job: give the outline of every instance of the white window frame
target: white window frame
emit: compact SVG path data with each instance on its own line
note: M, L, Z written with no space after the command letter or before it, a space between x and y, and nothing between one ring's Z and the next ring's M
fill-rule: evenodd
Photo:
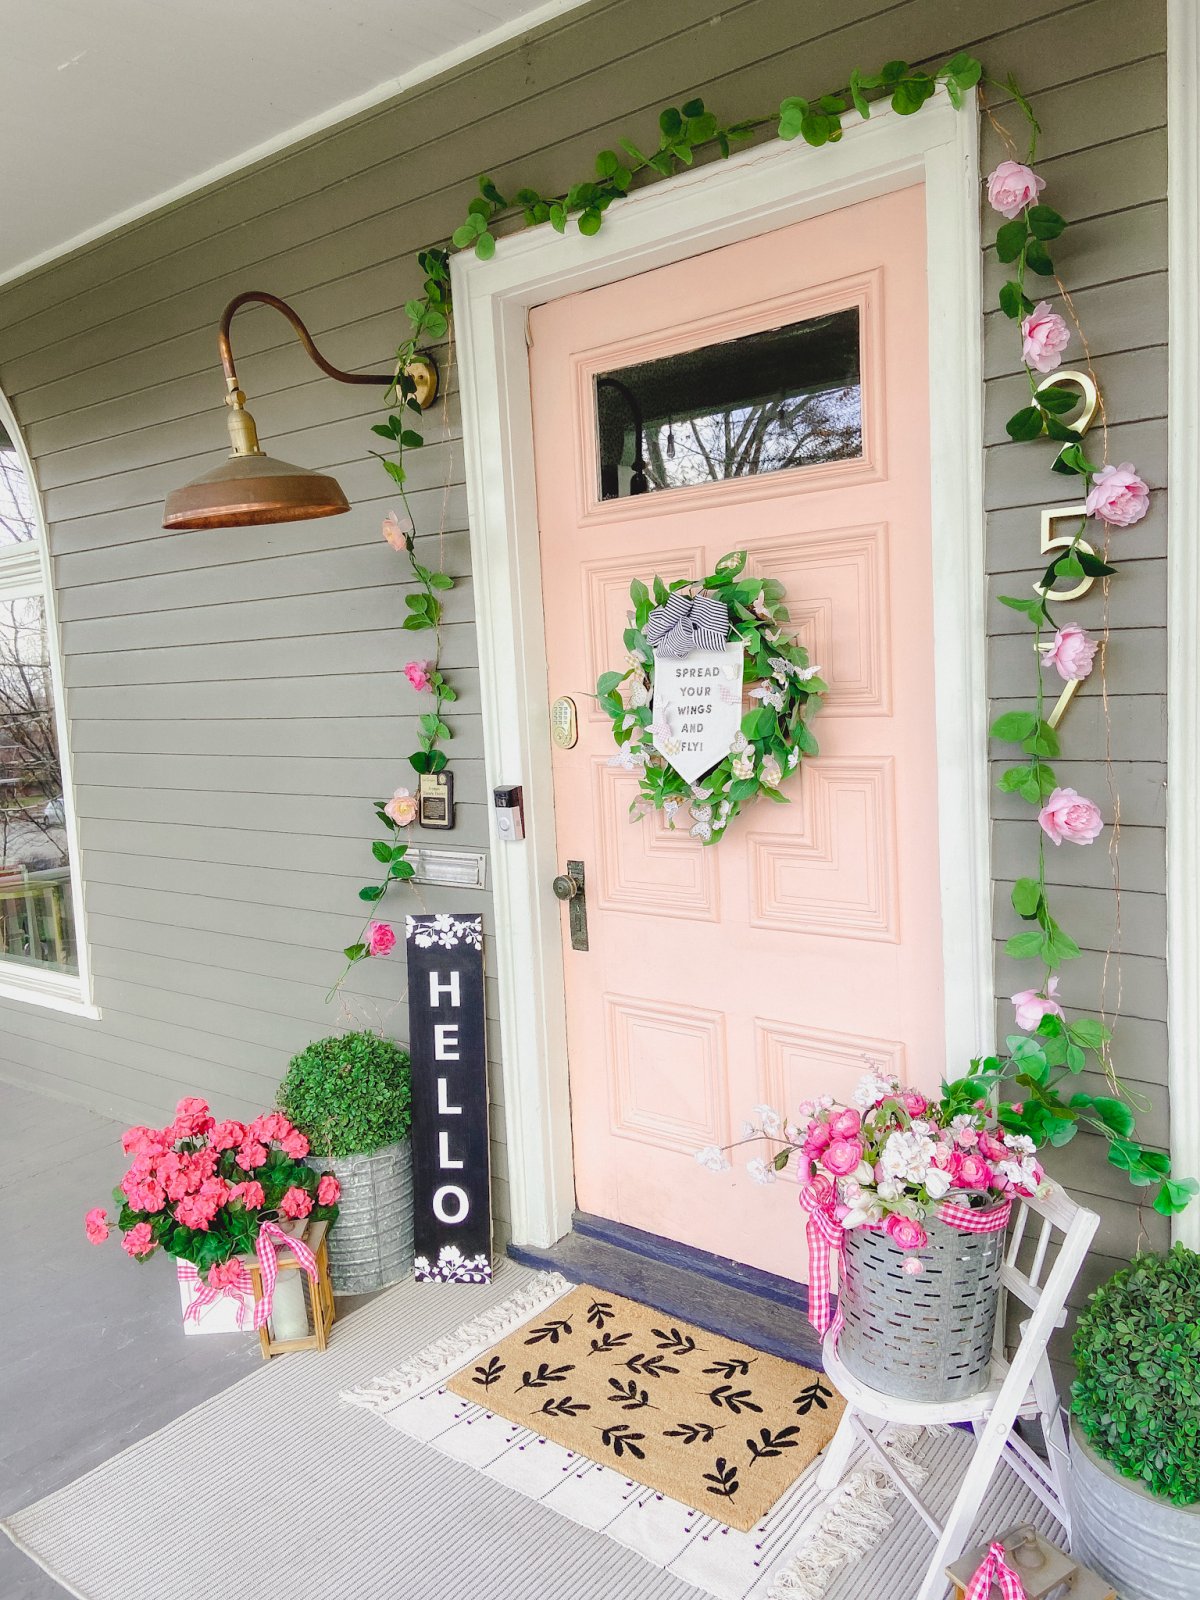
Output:
M30 597L42 599L45 611L56 734L63 784L63 798L70 870L71 902L78 969L75 975L17 962L0 953L0 1002L18 1001L97 1020L101 1013L93 1001L89 945L86 935L78 827L70 753L69 723L66 715L61 645L46 521L32 462L19 425L6 397L0 392L0 423L9 437L24 475L35 526L35 538L29 544L0 548L0 600Z
M516 1243L547 1247L569 1230L574 1194L560 908L548 886L559 869L550 768L549 710L526 332L530 307L919 182L925 185L930 371L932 541L942 609L956 624L939 635L936 711L947 1059L959 1063L989 1049L994 1033L987 743L978 143L975 98L957 112L941 89L918 115L902 117L880 107L865 124L848 117L844 140L819 149L774 141L637 192L608 213L599 236L557 235L548 225L502 240L488 263L462 252L451 263L458 343L487 782L524 787L525 839L517 844L495 840L491 856L496 924L506 932L496 947L512 1233Z

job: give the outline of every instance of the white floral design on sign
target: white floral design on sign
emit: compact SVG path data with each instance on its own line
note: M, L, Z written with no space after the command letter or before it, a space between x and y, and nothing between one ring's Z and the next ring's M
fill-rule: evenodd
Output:
M478 916L472 917L459 917L449 914L440 914L427 921L418 920L417 916L409 915L406 920L406 937L414 941L418 948L453 948L461 943L480 951L483 946L482 918Z
M414 1275L417 1282L458 1282L475 1283L490 1282L493 1274L491 1260L484 1254L466 1258L455 1245L446 1245L440 1249L436 1265L432 1265L426 1256L418 1255L414 1261Z

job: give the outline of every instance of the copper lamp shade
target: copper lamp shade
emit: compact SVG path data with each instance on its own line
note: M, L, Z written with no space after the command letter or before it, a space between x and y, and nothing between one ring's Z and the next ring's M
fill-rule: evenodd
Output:
M230 341L230 324L234 313L246 302L266 303L282 313L293 326L310 358L329 376L346 383L384 385L428 408L437 394L438 372L432 358L424 356L406 366L403 374L354 374L334 367L318 352L305 325L291 307L274 295L252 290L237 296L225 309L219 326L218 346L226 381L231 454L220 466L167 495L162 527L175 531L281 523L342 514L351 507L335 478L273 458L260 449L255 422L245 407L245 397L238 384Z

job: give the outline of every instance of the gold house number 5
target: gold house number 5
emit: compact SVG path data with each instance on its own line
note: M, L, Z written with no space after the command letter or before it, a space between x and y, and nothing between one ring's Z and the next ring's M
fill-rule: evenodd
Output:
M1082 539L1075 541L1073 532L1060 535L1055 533L1056 524L1070 522L1077 524L1086 516L1085 504L1044 508L1041 514L1040 550L1043 557L1068 548L1075 542L1076 549L1095 556L1094 546ZM1038 387L1039 391L1050 386L1075 387L1079 389L1081 409L1068 425L1080 438L1087 432L1098 410L1099 398L1095 383L1088 372L1051 373ZM1036 592L1044 596L1048 594L1059 604L1081 599L1091 588L1096 578L1085 575L1074 588L1060 591L1038 584L1034 585ZM1057 727L1078 690L1083 679L1072 679L1067 682L1047 721L1051 727ZM1048 642L1039 646L1044 652L1052 647Z

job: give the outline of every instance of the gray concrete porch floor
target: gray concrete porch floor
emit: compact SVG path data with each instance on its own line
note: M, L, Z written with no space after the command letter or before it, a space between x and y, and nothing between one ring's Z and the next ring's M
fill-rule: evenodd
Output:
M256 1337L243 1335L185 1336L172 1265L162 1258L136 1265L123 1254L116 1234L100 1249L86 1242L82 1217L94 1205L111 1210L111 1191L124 1170L119 1141L123 1126L85 1109L0 1082L0 1201L9 1219L0 1246L0 1518L69 1482L229 1385L262 1363ZM66 1593L0 1534L0 1600L63 1600Z

